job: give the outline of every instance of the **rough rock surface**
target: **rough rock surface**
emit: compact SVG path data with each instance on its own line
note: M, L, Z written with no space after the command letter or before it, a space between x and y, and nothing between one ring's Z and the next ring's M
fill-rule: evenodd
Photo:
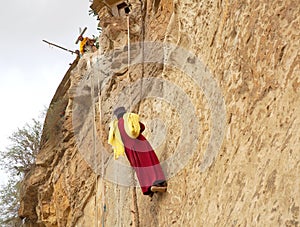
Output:
M20 215L28 226L102 226L160 226L299 226L300 202L300 59L300 5L298 0L275 1L226 0L222 1L152 0L144 1L132 0L129 20L130 30L130 49L128 45L127 18L121 9L119 15L111 15L119 8L108 1L94 1L91 7L98 13L103 31L100 37L100 48L97 53L87 54L75 61L65 76L53 99L46 119L41 150L37 158L36 165L26 177L22 186ZM145 135L154 146L169 179L167 193L154 195L152 199L143 195L138 187L127 186L137 184L125 159L113 160L111 150L107 143L108 126L112 118L112 111L119 104L139 113L146 126ZM128 48L130 59L128 67Z

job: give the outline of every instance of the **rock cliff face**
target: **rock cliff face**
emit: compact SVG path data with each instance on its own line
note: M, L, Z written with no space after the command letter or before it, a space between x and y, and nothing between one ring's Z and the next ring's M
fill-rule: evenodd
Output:
M300 202L300 76L300 5L298 0L250 1L228 0L222 1L130 0L130 14L126 16L127 8L124 1L94 1L91 7L99 16L103 31L100 37L100 49L95 53L87 53L76 59L62 81L52 101L46 118L41 147L35 166L25 178L21 191L20 215L27 226L137 226L299 226ZM145 135L153 145L168 179L168 192L155 194L152 199L142 194L126 158L114 160L107 138L113 109L121 105L139 114L146 127Z

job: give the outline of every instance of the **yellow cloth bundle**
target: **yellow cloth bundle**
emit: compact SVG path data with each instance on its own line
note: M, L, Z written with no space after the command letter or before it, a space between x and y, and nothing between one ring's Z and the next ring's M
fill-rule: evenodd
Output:
M118 120L113 120L110 124L109 134L108 139L108 143L112 146L114 154L114 159L118 159L122 154L124 156L125 151L124 147L118 126ZM134 139L138 137L140 133L139 115L132 113L127 113L123 115L124 123L124 127L126 132L128 136Z
M118 126L118 122L119 121L115 120L110 123L110 128L109 132L108 143L113 147L114 155L114 159L118 159L119 157L119 156L123 155L124 156L125 151Z
M127 135L134 139L138 137L140 133L139 115L132 113L125 113L123 117L124 121L124 125Z

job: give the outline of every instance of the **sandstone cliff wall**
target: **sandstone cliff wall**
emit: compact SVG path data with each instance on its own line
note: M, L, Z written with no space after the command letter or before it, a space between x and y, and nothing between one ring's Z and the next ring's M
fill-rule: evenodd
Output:
M299 176L300 170L300 56L300 5L298 0L250 1L226 0L222 1L132 0L129 19L130 35L130 46L128 42L127 18L121 6L109 5L110 1L94 1L91 7L99 15L102 33L98 52L85 55L75 61L63 80L54 97L47 115L41 150L37 158L36 165L26 177L22 186L20 216L24 217L28 226L102 226L169 226L299 226L300 200ZM113 109L120 105L138 113L146 126L145 134L156 150L168 179L168 192L163 194L155 194L152 199L143 196L125 158L113 161L111 149L106 142Z

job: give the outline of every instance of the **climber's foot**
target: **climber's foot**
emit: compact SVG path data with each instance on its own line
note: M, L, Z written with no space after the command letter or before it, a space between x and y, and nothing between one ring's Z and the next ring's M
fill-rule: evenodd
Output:
M152 186L151 189L152 192L166 192L167 191L167 187L165 186Z

